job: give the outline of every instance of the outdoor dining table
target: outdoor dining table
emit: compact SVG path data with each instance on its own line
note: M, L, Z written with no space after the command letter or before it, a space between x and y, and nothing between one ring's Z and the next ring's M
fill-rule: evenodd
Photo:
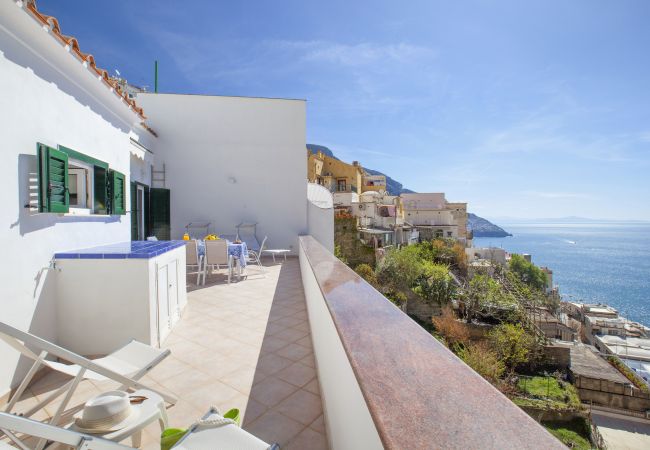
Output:
M220 235L220 238L226 240L227 244L228 254L229 256L233 256L237 261L238 267L238 277L241 278L241 272L246 266L246 261L248 257L248 250L247 246L245 242L237 243L233 242L234 239L230 240L231 236L227 235ZM200 256L205 256L205 240L197 239L198 248L198 252Z

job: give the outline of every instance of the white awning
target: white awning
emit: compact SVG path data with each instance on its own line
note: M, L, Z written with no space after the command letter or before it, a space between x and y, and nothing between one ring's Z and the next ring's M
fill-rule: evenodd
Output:
M131 145L130 148L130 153L134 156L142 160L145 160L147 153L152 153L151 151L138 142L132 138L130 138Z

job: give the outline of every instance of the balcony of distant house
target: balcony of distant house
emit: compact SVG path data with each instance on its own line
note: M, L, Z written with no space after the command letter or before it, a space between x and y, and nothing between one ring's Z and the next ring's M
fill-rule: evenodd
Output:
M332 180L329 184L324 185L329 188L330 192L335 193L358 193L357 186L350 183L346 178L341 178Z
M367 175L363 177L362 185L364 185L362 189L364 192L369 191L386 191L386 177L383 175Z

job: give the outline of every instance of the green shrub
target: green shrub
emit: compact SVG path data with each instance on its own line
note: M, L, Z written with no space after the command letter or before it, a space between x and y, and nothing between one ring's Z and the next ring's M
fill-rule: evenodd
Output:
M385 295L389 300L397 306L401 308L407 301L407 297L403 292L397 291L390 291L385 294Z
M420 256L417 246L413 245L404 247L400 249L392 249L387 252L384 258L379 264L377 271L377 279L381 285L395 291L412 289L417 279L423 275L426 270L424 261Z
M514 273L521 281L536 289L543 289L545 286L547 281L546 274L538 267L532 263L527 261L523 256L517 254L513 254L510 259L509 266L510 271Z
M375 273L371 266L367 264L358 264L354 270L360 276L366 281L373 286L376 287L378 286L378 281Z
M457 355L469 366L487 380L493 382L499 379L503 374L505 370L505 366L496 353L484 342L480 342L475 344L470 344L467 346L458 348Z
M415 285L412 290L424 299L427 303L435 303L442 305L449 303L456 293L456 286L447 266L439 263L424 262L422 273L415 281Z
M518 366L528 361L534 344L534 340L520 324L510 324L504 323L494 328L488 335L492 346L501 360L503 361L506 367L512 371Z

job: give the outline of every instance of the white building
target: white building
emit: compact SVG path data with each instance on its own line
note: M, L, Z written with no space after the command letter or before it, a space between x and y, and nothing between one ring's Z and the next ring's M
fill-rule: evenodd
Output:
M403 204L405 221L416 227L424 239L441 238L452 238L464 243L467 247L471 246L471 240L468 235L467 228L467 203L451 203L446 200L444 193L404 193L400 195Z
M399 245L407 244L417 241L417 235L409 224L405 223L403 209L400 197L389 195L385 190L379 191L367 191L360 194L357 202L353 202L350 209L352 215L358 218L360 236L363 241L374 246Z
M211 222L213 233L235 233L235 226L242 222L258 222L258 238L269 235L269 246L297 251L298 236L313 230L328 248L333 247L329 229L316 223L331 215L331 207L313 213L309 222L305 163L305 101L294 100L161 94L139 94L134 101L97 65L93 56L82 52L76 39L63 35L56 19L40 14L32 2L0 1L0 125L5 145L5 163L0 170L5 188L2 192L4 227L0 233L6 254L0 272L0 321L56 342L67 341L61 295L70 292L70 277L64 277L53 255L75 254L75 250L142 239L152 234L161 239L180 239L187 223L197 219ZM0 398L20 379L26 368L18 366L17 353L2 344L0 354ZM184 252L181 260L175 261L173 279L183 280L178 292L184 290ZM105 285L128 287L128 282L117 283L107 275ZM101 328L91 338L103 349ZM108 295L104 285L96 285L95 296Z
M482 248L476 247L465 248L469 264L475 261L483 260L498 264L504 266L506 265L506 251L503 249L495 247L486 247Z

